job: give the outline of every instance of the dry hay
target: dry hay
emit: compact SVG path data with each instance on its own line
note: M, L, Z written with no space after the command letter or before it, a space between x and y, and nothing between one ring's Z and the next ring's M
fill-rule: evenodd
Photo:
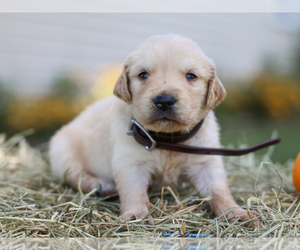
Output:
M30 147L22 135L17 135L7 140L3 134L0 137L0 238L11 238L36 237L42 238L55 237L82 237L112 237L116 238L129 237L179 237L188 234L199 237L203 236L218 237L278 237L299 236L298 229L300 216L299 209L300 203L292 185L291 174L293 162L289 162L284 165L259 162L270 162L269 156L273 153L271 147L262 159L251 154L240 157L230 157L224 159L228 175L229 183L232 193L242 207L257 211L261 217L261 223L256 223L249 227L244 223L237 222L231 223L221 218L217 218L213 215L204 199L200 199L193 189L187 188L178 193L169 187L150 191L150 213L154 218L156 226L143 225L140 221L122 222L117 219L119 212L119 201L117 196L101 198L95 196L95 190L88 194L73 191L70 187L63 184L49 172L49 166L44 150Z

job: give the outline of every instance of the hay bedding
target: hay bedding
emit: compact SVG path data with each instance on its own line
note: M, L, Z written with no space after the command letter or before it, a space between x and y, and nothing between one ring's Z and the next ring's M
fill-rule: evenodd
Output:
M260 163L262 159L267 162L272 152L271 147L263 158L258 159L252 154L236 158L234 157L224 159L230 187L235 198L243 207L253 209L261 215L261 223L249 227L244 223L228 223L225 219L215 218L204 199L200 199L193 189L187 188L178 193L170 187L166 187L161 190L152 190L149 194L151 203L149 203L150 213L155 219L156 226L142 225L140 221L124 222L118 221L119 203L117 195L104 198L96 197L93 190L89 195L74 191L50 174L49 167L45 151L30 147L22 135L17 135L7 140L2 133L0 140L0 238L9 238L38 237L42 238L55 237L69 237L74 238L81 237L118 237L176 237L184 235L219 237L278 237L299 236L298 230L300 217L299 209L300 203L293 188L291 179L292 161L282 165L278 164Z

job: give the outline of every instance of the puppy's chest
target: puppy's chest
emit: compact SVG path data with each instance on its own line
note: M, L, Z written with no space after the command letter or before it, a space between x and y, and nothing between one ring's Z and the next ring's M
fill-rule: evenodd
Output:
M158 170L158 174L155 179L165 184L177 184L179 177L183 172L184 169L187 164L188 156L187 154L180 153L168 151L160 151L159 153Z

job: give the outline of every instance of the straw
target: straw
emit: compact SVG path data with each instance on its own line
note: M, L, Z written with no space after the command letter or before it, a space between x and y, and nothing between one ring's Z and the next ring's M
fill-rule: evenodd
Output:
M207 202L211 197L202 200L191 186L178 192L174 189L168 186L149 192L149 213L141 220L126 222L117 220L121 209L117 194L103 198L97 197L94 190L87 194L75 191L51 174L47 157L47 152L37 148L30 148L23 135L19 134L9 139L5 139L4 135L0 135L0 238L18 238L31 237L35 238L62 237L80 238L107 237L115 238L132 237L155 237L159 238L174 237L242 237L246 238L259 237L280 237L299 236L298 230L300 218L299 208L300 203L292 184L291 175L293 162L289 161L285 164L262 162L262 159L271 159L272 150L267 151L267 155L260 157L251 154L236 158L232 157L224 158L224 162L227 170L229 186L235 199L243 208L256 211L259 215L260 221L252 219L253 223L229 222L221 216L217 218L212 212ZM147 218L150 214L155 222L155 226L140 224Z

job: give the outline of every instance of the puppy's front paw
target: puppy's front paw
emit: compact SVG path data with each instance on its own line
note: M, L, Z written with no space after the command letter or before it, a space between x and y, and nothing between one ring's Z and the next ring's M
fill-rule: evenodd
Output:
M240 208L232 210L226 214L226 216L229 220L230 218L230 222L233 222L237 220L240 222L245 222L251 220L250 222L245 225L249 225L252 226L256 223L259 223L259 214L256 212L251 210L248 212L247 210Z
M134 212L128 212L124 213L118 217L119 220L128 221L143 219L148 213L148 211L136 211ZM153 218L150 214L147 218L147 221L142 221L141 224L148 225L155 225Z

